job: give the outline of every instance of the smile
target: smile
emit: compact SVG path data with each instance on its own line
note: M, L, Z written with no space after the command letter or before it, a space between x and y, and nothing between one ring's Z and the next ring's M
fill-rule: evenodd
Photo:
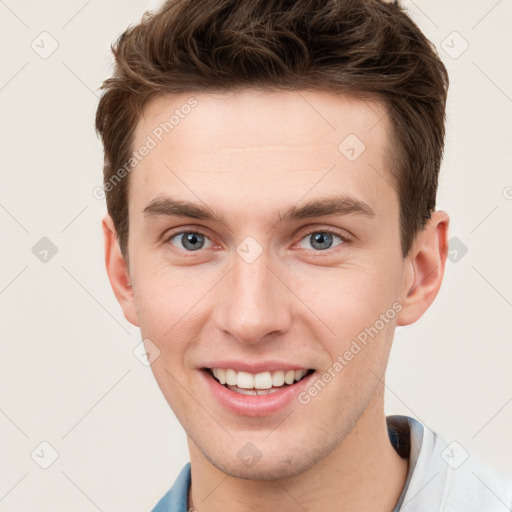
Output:
M219 368L212 368L207 370L215 380L228 389L237 393L248 395L263 395L275 393L281 389L288 387L300 381L314 371L305 369L266 371L254 374L244 371L237 371L233 369Z
M207 373L216 381L225 388L242 395L257 395L259 396L272 394L294 385L314 372L314 370L282 370L268 371L257 373L251 373L242 371L238 371L231 368L206 368Z

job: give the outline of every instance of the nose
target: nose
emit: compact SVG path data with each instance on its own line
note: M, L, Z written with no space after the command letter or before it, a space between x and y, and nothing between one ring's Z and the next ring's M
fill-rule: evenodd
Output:
M291 301L290 293L277 276L275 270L269 267L268 259L264 253L250 264L236 254L234 258L234 264L232 268L219 291L222 295L216 303L215 322L217 328L230 335L240 343L255 344L265 339L284 333L289 329L291 321L290 305Z

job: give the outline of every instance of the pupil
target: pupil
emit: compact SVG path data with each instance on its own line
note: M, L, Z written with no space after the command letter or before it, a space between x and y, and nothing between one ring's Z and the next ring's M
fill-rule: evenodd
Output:
M312 240L313 245L318 244L315 248L322 250L328 249L332 243L332 237L333 236L328 233L324 233L318 232L320 233L315 233L313 236L313 242Z
M196 250L201 248L204 242L202 239L202 235L200 235L193 233L189 233L182 235L182 242L184 247L191 250Z

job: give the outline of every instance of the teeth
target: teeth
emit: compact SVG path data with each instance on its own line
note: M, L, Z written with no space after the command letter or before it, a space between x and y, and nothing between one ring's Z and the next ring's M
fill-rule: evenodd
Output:
M295 372L292 370L290 370L285 373L284 378L286 384L292 384L294 381L295 376Z
M231 369L227 369L226 372L226 383L229 385L237 385L237 373L235 370Z
M226 382L226 370L222 369L214 369L212 371L214 375L219 381L221 384L225 384Z
M222 384L227 384L228 389L234 388L242 394L266 394L277 391L273 388L282 387L285 383L289 385L301 380L307 372L307 370L279 370L271 372L267 371L256 374L252 374L244 371L237 371L233 369L213 368L212 372L215 378Z
M259 373L254 376L254 388L261 390L270 389L272 386L272 377L270 372L262 372L264 373Z
M258 390L256 391L258 395L263 395L270 394L274 393L278 391L278 389L270 388L272 389Z
M257 393L257 391L253 389L245 389L235 386L234 385L232 391L236 391L241 394L248 395L256 395Z
M283 386L284 382L284 371L279 370L272 373L272 384L274 387L278 387Z
M245 395L263 395L275 393L279 390L275 388L267 389L245 389L237 387L238 386L227 385L228 389Z
M254 376L251 374L247 372L240 371L237 375L237 385L239 388L250 389L254 388Z
M222 369L223 368L218 368L217 371L217 375L214 374L217 378L221 384L226 384L226 370Z

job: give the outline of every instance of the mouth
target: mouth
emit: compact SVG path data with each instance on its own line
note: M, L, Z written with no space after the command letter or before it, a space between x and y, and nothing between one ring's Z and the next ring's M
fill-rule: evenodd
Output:
M269 395L294 386L304 379L310 376L316 370L310 369L280 370L272 371L266 371L255 374L247 372L224 368L202 368L207 375L225 388L235 393L243 395Z

